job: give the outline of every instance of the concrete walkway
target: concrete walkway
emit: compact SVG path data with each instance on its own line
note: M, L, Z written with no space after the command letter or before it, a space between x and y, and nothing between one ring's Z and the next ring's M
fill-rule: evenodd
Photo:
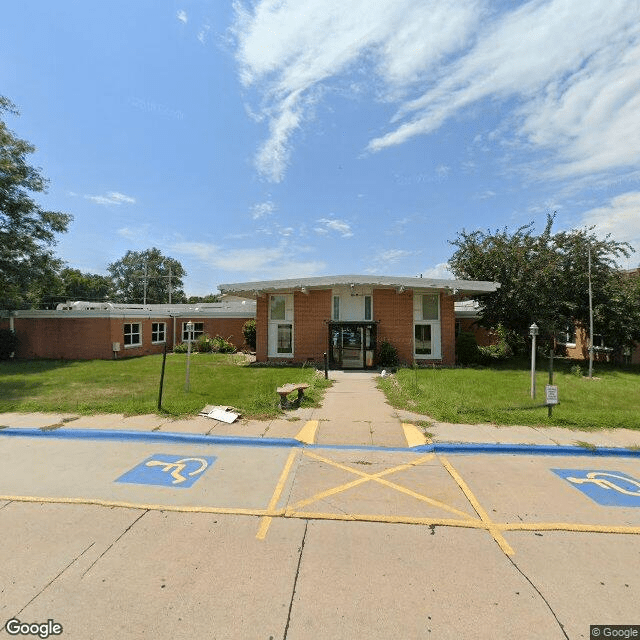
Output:
M427 416L396 409L390 406L376 384L380 373L357 371L330 371L330 377L335 383L326 391L321 408L305 407L288 411L282 416L268 420L239 420L230 424L199 416L177 420L158 415L125 416L116 414L86 416L46 413L0 413L0 427L54 429L63 427L67 429L95 429L133 431L153 431L222 436L238 436L262 438L295 438L318 444L393 447L408 447L425 442L554 445L574 445L606 447L640 448L640 430L616 429L585 431L556 427L500 426L485 424L476 425L440 423Z

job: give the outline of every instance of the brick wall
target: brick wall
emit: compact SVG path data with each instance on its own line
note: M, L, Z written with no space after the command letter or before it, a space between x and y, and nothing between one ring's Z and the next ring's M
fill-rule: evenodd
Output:
M145 318L120 316L122 317L101 317L15 318L14 325L19 342L16 357L22 359L31 359L35 358L80 360L113 358L112 343L120 343L119 358L131 357L161 353L164 349L164 343L152 343L152 323L165 323L165 335L168 349L173 349L174 320L176 343L182 342L182 322L190 320L204 323L204 332L212 337L218 335L228 340L239 349L246 348L242 327L248 318L173 318L167 317ZM124 346L124 323L136 323L140 325L142 345L138 346Z
M323 362L323 353L327 351L328 345L328 321L331 316L331 290L312 290L307 294L298 291L294 292L294 361L301 362L308 360Z
M454 300L452 296L440 292L440 298L441 320L441 340L442 364L447 365L455 365L455 321Z
M261 362L267 361L268 331L268 295L265 294L258 297L256 301L256 361Z
M413 361L413 294L410 290L399 294L395 289L373 289L373 312L374 320L378 322L377 337L378 348L385 339L397 349L400 362L409 364Z

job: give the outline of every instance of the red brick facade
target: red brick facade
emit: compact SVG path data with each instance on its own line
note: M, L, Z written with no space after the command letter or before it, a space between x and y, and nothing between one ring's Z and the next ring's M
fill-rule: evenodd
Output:
M164 348L164 342L153 343L152 328L153 323L164 323L167 348L172 349L175 344L182 342L182 323L190 320L203 324L204 333L212 337L218 335L228 340L239 349L246 348L242 327L249 317L236 318L224 317L220 318L196 316L169 317L111 316L94 316L74 317L61 312L60 317L13 317L13 324L18 340L17 359L32 359L36 358L77 360L100 359L110 359L114 357L113 344L118 342L121 348L117 353L118 358L130 357L161 353ZM140 324L141 342L140 346L125 346L124 324ZM9 322L3 322L3 326L8 327Z
M309 361L321 362L328 347L328 324L331 319L332 307L332 289L320 289L307 292L297 291L293 292L294 306L294 358L283 358L278 360L298 363ZM377 345L386 339L397 349L399 358L402 363L409 364L414 361L413 351L414 329L413 293L410 289L399 294L396 289L373 289L372 295L373 309L373 320L378 324L377 333ZM455 321L453 297L440 292L441 324L441 340L442 358L438 360L418 360L420 364L430 363L450 365L455 364ZM260 362L271 360L268 356L268 314L269 294L262 294L257 300L256 330L257 334L256 360Z

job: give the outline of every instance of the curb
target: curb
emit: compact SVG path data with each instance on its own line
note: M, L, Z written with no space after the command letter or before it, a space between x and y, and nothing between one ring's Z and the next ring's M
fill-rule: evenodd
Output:
M437 443L421 445L413 447L385 447L369 445L336 445L306 444L294 438L267 438L236 436L213 436L167 432L78 429L68 429L62 428L44 431L38 428L0 428L0 436L60 439L86 439L114 441L160 442L236 446L297 448L394 452L479 454L545 455L585 457L594 456L640 457L640 449L605 447L588 448L575 445L538 445L479 443Z

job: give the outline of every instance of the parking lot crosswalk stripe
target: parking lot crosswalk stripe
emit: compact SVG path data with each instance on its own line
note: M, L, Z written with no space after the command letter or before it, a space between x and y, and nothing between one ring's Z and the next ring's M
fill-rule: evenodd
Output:
M453 467L449 461L443 456L439 456L440 461L463 492L482 521L486 524L489 531L504 553L509 556L515 554L512 548L508 543L502 534L498 526L493 523L486 512L468 486L464 480Z
M298 433L295 437L295 439L306 444L314 444L315 440L316 433L318 428L319 422L318 420L308 420L304 426Z
M598 533L623 534L640 535L640 527L636 526L620 525L601 525L570 523L533 523L517 522L497 525L503 531L564 531L575 532Z
M292 449L288 457L273 494L266 511L270 513L274 511L279 500L297 453L297 449ZM258 532L256 536L257 540L264 540L272 520L272 516L264 516L261 520Z
M427 437L424 434L418 427L413 424L409 423L402 423L402 427L404 432L405 438L407 441L408 447L412 447L419 446L426 444L428 441Z

